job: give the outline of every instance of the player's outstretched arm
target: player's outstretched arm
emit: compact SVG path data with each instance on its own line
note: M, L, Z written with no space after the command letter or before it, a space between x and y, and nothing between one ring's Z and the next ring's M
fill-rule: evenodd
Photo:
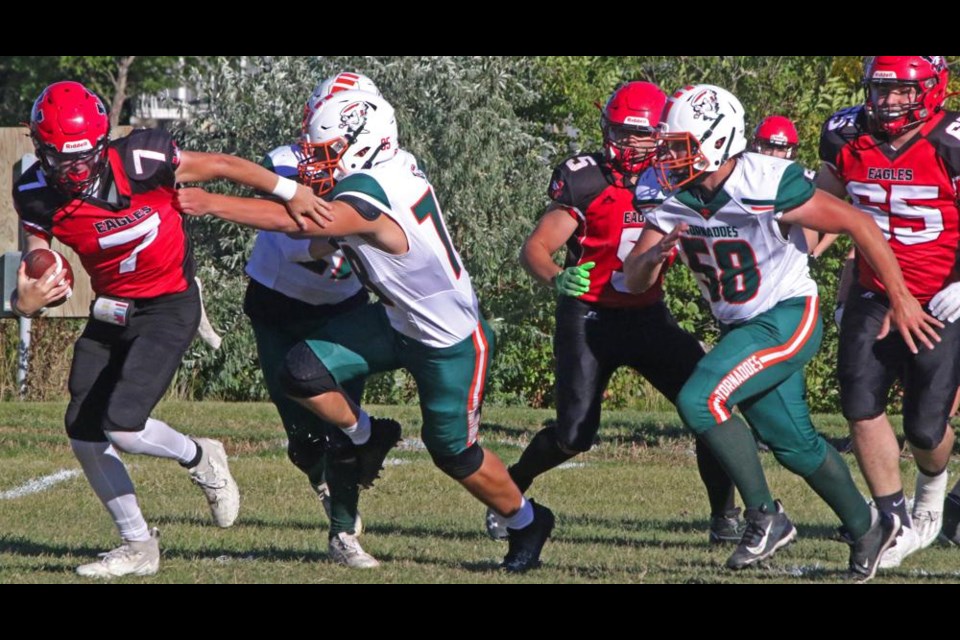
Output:
M213 215L224 220L262 230L283 232L306 237L331 237L376 232L377 221L367 221L351 206L339 201L325 203L329 209L329 219L323 228L310 221L306 221L307 229L300 229L288 214L284 206L270 199L236 197L210 193L200 188L181 188L177 193L178 207L184 214L195 216Z
M322 227L328 216L330 204L316 196L310 188L287 178L282 177L259 165L239 157L219 153L181 152L180 162L176 172L176 182L204 182L216 179L227 179L254 189L263 193L272 194L284 201L289 215L299 229L305 231L307 227L306 220L310 220Z
M931 350L940 339L936 329L944 327L941 322L924 311L918 301L910 294L895 256L875 223L868 215L825 191L817 189L812 197L801 205L784 213L779 220L785 224L796 224L825 233L844 233L852 237L858 250L873 268L883 283L891 304L890 312L878 338L886 337L891 322L896 326L911 352L917 353L916 340Z

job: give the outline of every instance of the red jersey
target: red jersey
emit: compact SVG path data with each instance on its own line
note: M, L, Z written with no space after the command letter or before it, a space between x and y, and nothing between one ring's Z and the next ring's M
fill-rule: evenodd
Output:
M40 163L36 163L25 172L13 187L14 202L25 232L49 239L54 237L75 251L89 275L95 294L142 299L184 291L194 276L192 253L181 215L175 207L175 172L179 162L179 150L170 135L160 130L144 129L112 142L108 149L108 165L94 194L73 199L48 184Z
M838 111L824 126L820 144L820 158L845 185L854 205L873 217L897 258L910 292L924 304L948 284L958 279L955 267L960 239L960 218L957 201L957 181L960 174L960 113L941 112L922 125L920 133L895 151L885 140L871 135L865 111L861 106ZM860 256L858 260L859 283L867 289L883 293L884 287L870 265Z
M656 206L659 202L645 202L641 208L634 208L634 190L622 185L623 178L605 160L602 153L577 155L565 161L554 170L548 191L549 197L558 205L566 210L578 223L577 229L567 242L568 251L564 267L593 262L597 263L590 273L590 290L578 299L587 302L612 307L645 307L657 302L663 298L662 274L651 288L639 295L629 293L624 283L623 261L636 243L644 226L643 208ZM648 171L641 176L640 181L656 183L653 173Z

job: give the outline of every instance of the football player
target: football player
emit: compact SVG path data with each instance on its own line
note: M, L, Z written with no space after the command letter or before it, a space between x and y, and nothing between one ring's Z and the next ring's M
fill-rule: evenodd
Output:
M135 453L177 460L206 495L215 524L227 528L238 517L239 491L229 471L223 445L214 439L190 438L149 415L166 390L198 327L200 303L191 248L177 205L175 183L226 178L281 196L299 211L323 210L311 192L248 161L224 155L181 151L168 133L152 129L136 130L121 139L110 140L107 111L99 98L78 82L64 81L46 87L32 106L30 132L39 161L25 170L13 188L14 203L26 235L26 249L47 248L54 237L75 251L90 276L95 298L88 323L75 345L69 380L70 400L64 420L70 444L90 484L116 524L123 543L97 561L78 567L79 575L97 577L153 574L160 568L157 530L149 528L140 510L132 481L117 452ZM17 314L33 317L62 293L47 276L29 279L21 266L11 307Z
M244 312L249 317L256 341L260 365L270 397L277 409L288 438L288 455L293 464L305 473L331 521L329 536L330 557L336 562L355 568L378 567L378 561L363 550L356 538L362 531L362 523L357 512L357 486L354 470L340 464L340 473L326 474L327 439L344 437L284 393L279 378L285 356L295 345L316 332L329 318L367 303L368 295L339 250L319 258L311 255L309 238L293 238L281 232L258 231L246 269L250 279L244 301ZM320 82L305 105L305 122L309 121L321 101L337 91L360 90L381 95L374 82L362 74L342 72ZM299 164L308 159L298 142L275 148L266 154L262 164L281 176L300 181ZM360 376L343 384L343 388L355 403L360 403L365 378ZM333 493L346 495L331 496L330 484L336 484Z
M888 288L859 250L854 281L843 308L838 363L842 410L850 425L855 454L877 507L898 515L905 526L894 548L885 556L882 566L897 566L909 554L934 542L942 526L947 484L947 464L956 439L947 421L960 378L960 361L955 357L960 345L960 277L955 266L960 236L958 229L957 181L960 176L960 114L944 110L949 68L941 56L875 56L868 59L864 75L865 103L836 112L823 126L819 153L825 168L818 175L817 186L837 196L849 196L856 207L868 214L880 229L899 263L910 292L945 324L940 348L912 351L895 332L879 342L874 339L890 305ZM899 446L885 411L889 388L897 378L903 386L903 427L918 469L913 508L908 512L899 469ZM960 491L955 487L954 501L946 500L946 508L955 509Z
M721 327L721 340L699 362L676 402L682 421L708 443L733 480L745 504L746 531L726 566L739 570L769 557L797 536L780 502L771 497L750 431L732 409L736 406L781 464L804 479L838 515L854 539L848 568L861 580L873 578L881 555L892 543L900 527L899 517L871 509L858 491L841 456L813 429L804 397L803 367L819 348L822 332L816 283L809 277L802 227L850 234L881 276L891 294L891 314L905 341L913 348L915 339L931 349L940 323L925 313L907 289L891 252L870 218L834 197L816 189L802 167L790 160L746 152L742 104L725 89L706 84L679 89L669 100L661 124L656 170L670 198L646 215L646 226L624 265L627 287L640 293L657 282L666 260L678 246Z
M509 572L523 572L540 565L540 553L553 528L555 519L550 509L525 499L496 455L482 448L477 440L486 374L493 353L494 335L481 313L468 273L450 239L435 192L413 155L399 148L393 107L384 99L366 92L343 90L322 101L307 124L303 147L308 159L301 164L301 175L331 199L327 216L313 216L316 225L305 233L316 238L311 249L316 256L334 249L327 238L333 238L367 288L377 294L379 301L330 318L320 335L297 344L286 357L280 378L285 392L326 421L338 425L356 446L343 449L340 459L357 458L360 485L370 486L378 475L386 455L402 435L396 422L372 419L343 392L342 383L371 373L406 368L416 380L423 420L422 438L437 467L508 521L509 549L502 566ZM206 193L200 188L184 191L181 200L185 213L207 214L266 230L296 231L298 226L280 205ZM339 466L336 453L328 471Z

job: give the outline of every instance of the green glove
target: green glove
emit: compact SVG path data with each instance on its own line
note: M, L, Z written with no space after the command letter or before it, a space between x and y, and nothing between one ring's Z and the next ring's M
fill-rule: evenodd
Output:
M573 266L567 268L560 272L554 279L555 287L559 295L566 295L572 297L579 297L588 292L590 287L590 270L595 267L595 262L589 262L581 265Z

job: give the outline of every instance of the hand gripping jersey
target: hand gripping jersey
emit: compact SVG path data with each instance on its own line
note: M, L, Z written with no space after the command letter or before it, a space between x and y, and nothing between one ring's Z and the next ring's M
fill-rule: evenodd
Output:
M350 266L340 250L316 261L310 254L309 247L312 239L296 239L279 232L258 231L246 269L247 274L261 284L288 297L314 305L325 305L336 304L358 293L363 285L352 275ZM298 163L302 157L298 144L281 146L269 152L264 159L263 165L277 174L294 180L298 179Z
M39 162L26 170L13 187L14 203L25 231L48 239L55 237L76 252L89 275L94 293L133 298L147 298L184 291L193 279L195 269L188 238L184 231L181 215L175 208L175 172L179 162L179 150L170 135L160 130L147 129L135 131L123 138L111 142L108 151L108 164L93 195L74 199L49 185Z
M958 279L954 271L959 239L958 232L957 181L960 172L960 113L942 111L923 125L918 135L896 150L870 134L865 110L859 106L838 111L823 127L820 144L820 158L844 184L854 206L871 215L888 241L899 263L910 292L922 303L926 303L947 284ZM871 291L884 292L884 287L871 267L861 256L858 260L859 283Z
M624 284L623 261L636 243L644 225L644 211L651 208L663 200L653 172L649 170L642 174L636 191L643 194L638 199L638 209L634 205L634 191L621 185L622 177L611 169L601 153L577 155L566 160L554 170L548 191L549 197L565 209L578 223L577 229L568 241L565 267L591 262L596 264L590 275L590 290L578 299L608 307L646 307L663 298L662 277L647 291L639 295L630 294Z
M790 298L817 295L817 286L809 275L805 241L801 226L790 225L788 235L784 236L778 221L783 212L801 205L812 197L815 191L810 175L800 165L788 160L752 153L745 153L738 157L736 167L712 201L703 204L690 190L675 193L659 207L647 213L647 223L667 233L684 221L690 227L680 240L682 258L694 273L702 293L719 321L730 324L746 321L770 309L780 302Z
M410 249L402 255L391 255L368 244L359 236L338 237L338 243L360 279L381 299L392 327L397 331L430 347L441 348L457 344L475 331L479 320L478 302L469 275L451 241L432 187L410 153L400 150L395 157L372 168L353 173L338 182L332 193L332 199L344 201L370 220L385 214L403 228Z

